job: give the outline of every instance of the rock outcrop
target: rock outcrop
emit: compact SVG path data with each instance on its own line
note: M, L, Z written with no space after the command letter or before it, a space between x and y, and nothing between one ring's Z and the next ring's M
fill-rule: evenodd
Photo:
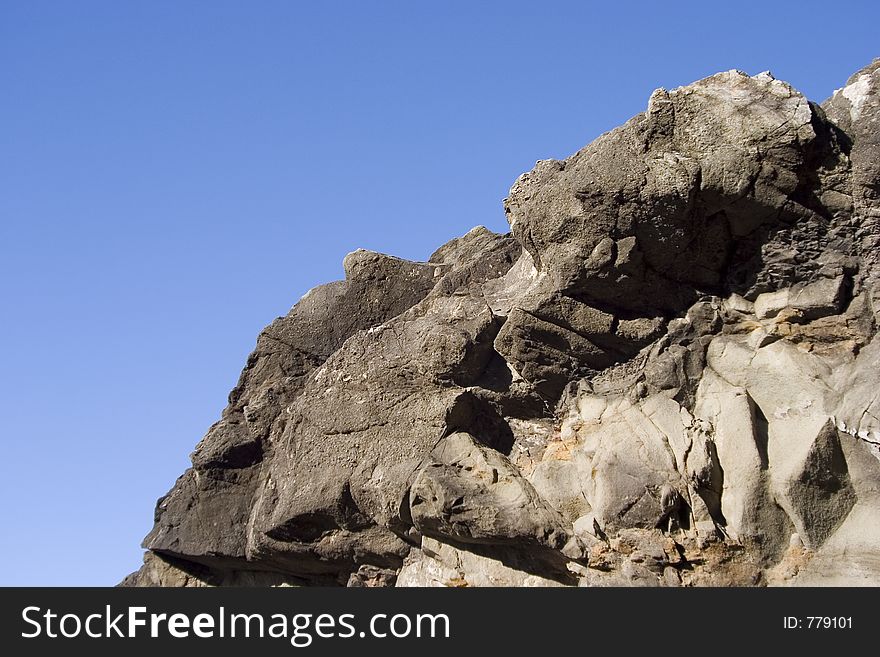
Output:
M443 246L424 264L358 250L344 260L346 279L316 288L262 333L224 412L192 453L192 466L158 503L143 568L124 580L129 585L340 585L359 586L880 584L880 340L876 339L880 298L880 65L877 59L820 106L769 74L721 73L680 89L654 91L646 111L563 161L543 160L516 181L504 203L512 234L497 235L480 226Z

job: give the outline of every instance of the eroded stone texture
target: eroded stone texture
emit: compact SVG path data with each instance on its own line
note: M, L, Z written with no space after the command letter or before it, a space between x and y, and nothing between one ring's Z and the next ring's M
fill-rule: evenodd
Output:
M720 73L683 88L652 93L646 111L562 161L544 160L515 182L504 205L513 233L501 236L479 227L441 247L424 264L359 250L345 258L346 280L316 288L262 333L222 416L197 446L189 469L158 503L144 566L124 584L173 586L334 584L354 586L628 585L637 586L880 584L880 405L876 321L880 298L880 150L880 63L874 61L820 107L769 74Z

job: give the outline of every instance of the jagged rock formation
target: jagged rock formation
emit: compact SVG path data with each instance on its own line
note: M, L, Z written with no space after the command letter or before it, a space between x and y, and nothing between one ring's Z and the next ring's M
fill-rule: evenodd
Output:
M142 585L276 584L421 585L665 585L880 584L880 342L875 340L880 294L880 67L877 59L820 107L767 73L752 77L733 70L650 98L647 111L563 161L545 160L517 180L504 204L513 234L499 236L479 227L443 246L424 264L358 250L345 258L346 280L316 288L262 333L224 413L191 455L193 466L158 503L144 567L124 583Z

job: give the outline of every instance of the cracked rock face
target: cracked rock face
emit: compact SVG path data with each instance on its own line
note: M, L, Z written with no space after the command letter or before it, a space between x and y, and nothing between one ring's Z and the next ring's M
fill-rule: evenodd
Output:
M262 332L222 416L195 448L191 467L158 503L143 568L123 581L129 585L549 586L812 585L880 584L880 342L875 340L880 294L880 72L879 59L855 75L821 107L768 74L721 73L680 89L654 91L644 112L563 161L543 160L515 182L504 204L512 233L501 236L479 227L439 248L425 264L359 250L344 259L346 279L316 288Z

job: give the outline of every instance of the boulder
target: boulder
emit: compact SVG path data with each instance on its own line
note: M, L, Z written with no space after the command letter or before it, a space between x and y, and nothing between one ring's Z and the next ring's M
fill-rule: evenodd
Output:
M479 444L470 434L460 432L451 434L440 441L418 473L409 493L409 511L415 528L422 534L461 543L515 544L525 546L542 546L560 551L570 538L558 513L540 498L533 487L507 458L496 450Z
M857 73L821 107L769 73L722 72L678 89L654 91L644 112L563 160L543 160L516 181L503 205L512 233L500 236L480 226L442 246L422 263L358 249L344 258L345 279L316 288L262 332L224 411L192 453L192 465L158 503L143 567L125 584L176 586L237 585L460 586L525 585L640 586L880 583L880 397L877 393L880 305L880 94L880 59Z

